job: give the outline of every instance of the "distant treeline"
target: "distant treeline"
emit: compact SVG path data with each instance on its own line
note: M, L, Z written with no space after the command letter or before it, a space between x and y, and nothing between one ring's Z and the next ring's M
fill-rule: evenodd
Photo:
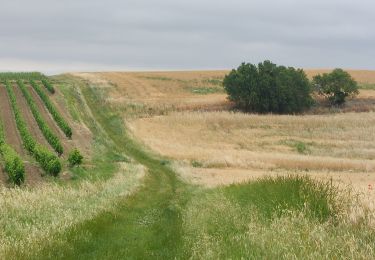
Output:
M0 80L40 80L47 79L47 77L43 74L39 72L0 72Z

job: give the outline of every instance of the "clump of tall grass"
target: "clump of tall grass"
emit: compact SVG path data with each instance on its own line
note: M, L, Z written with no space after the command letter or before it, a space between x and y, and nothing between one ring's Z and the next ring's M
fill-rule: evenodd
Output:
M375 232L366 221L353 223L348 215L350 198L341 192L330 183L317 182L305 177L287 176L289 177L266 178L251 183L236 185L197 194L191 201L184 212L183 222L184 230L184 257L195 259L223 259L227 258L238 259L243 258L292 259L342 258L348 257L360 259L375 258Z
M342 206L342 202L338 200L339 190L330 182L314 180L307 176L291 175L292 176L265 177L246 184L234 184L222 189L225 195L240 205L245 207L249 205L254 206L261 215L266 218L279 217L289 211L304 211L306 216L317 219L320 221L325 221L336 216L341 210Z

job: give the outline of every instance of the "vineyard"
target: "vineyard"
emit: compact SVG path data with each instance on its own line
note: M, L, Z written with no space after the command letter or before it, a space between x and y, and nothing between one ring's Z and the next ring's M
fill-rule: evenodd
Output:
M73 133L72 129L64 117L59 112L55 104L51 99L52 95L56 95L54 86L45 75L37 72L29 73L0 73L0 90L1 104L0 125L0 162L2 174L6 176L7 182L12 185L21 185L27 179L28 171L31 167L25 165L34 164L41 170L41 175L49 175L57 178L65 165L68 165L67 159L68 157L67 152L77 153L77 150L67 144L72 138Z

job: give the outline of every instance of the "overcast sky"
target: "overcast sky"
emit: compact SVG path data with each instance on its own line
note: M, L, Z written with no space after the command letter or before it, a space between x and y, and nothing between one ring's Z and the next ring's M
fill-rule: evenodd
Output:
M109 70L224 69L237 66L243 61L255 63L268 59L278 64L309 68L320 68L337 67L366 69L375 69L375 0L264 0L260 1L240 0L101 0L0 0L0 70L40 70L46 72Z

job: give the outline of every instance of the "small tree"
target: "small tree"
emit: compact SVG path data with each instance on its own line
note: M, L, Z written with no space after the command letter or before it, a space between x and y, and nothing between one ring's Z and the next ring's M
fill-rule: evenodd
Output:
M300 112L305 109L309 108L312 104L311 91L311 85L303 70L290 67L278 66L269 61L265 61L257 66L247 63L242 63L238 68L231 71L225 78L223 83L230 100L234 102L240 109L247 111L253 111L263 113L269 112L284 113L289 113Z
M80 165L82 163L83 157L80 153L78 149L75 149L71 151L68 157L68 161L70 165L71 166Z
M330 73L326 73L319 75L313 77L313 83L316 90L319 95L323 96L328 99L331 105L341 105L345 103L347 97L352 97L356 96L359 92L358 91L358 86L356 81L351 77L349 73L341 69L335 69Z

